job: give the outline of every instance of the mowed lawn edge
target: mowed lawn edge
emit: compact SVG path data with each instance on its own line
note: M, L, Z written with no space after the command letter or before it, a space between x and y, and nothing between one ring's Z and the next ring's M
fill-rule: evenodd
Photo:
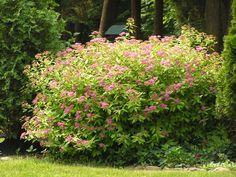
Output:
M122 169L107 167L99 167L80 165L78 164L70 165L50 162L46 160L41 160L36 158L30 157L13 157L8 160L0 160L0 176L3 177L236 177L236 172L234 171L217 172L209 171L193 171L167 170L146 170L126 169Z

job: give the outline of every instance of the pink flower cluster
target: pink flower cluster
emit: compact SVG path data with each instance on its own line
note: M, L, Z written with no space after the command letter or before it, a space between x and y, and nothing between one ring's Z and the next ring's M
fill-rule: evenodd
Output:
M109 106L110 105L106 102L99 102L100 108L105 109L107 109Z
M158 78L156 77L153 78L149 80L144 82L145 87L146 86L150 86L154 85Z
M110 117L106 119L106 123L109 125L112 125L113 121L111 117Z
M64 114L69 114L70 112L74 107L74 105L72 103L70 106L65 108L64 110Z
M102 38L98 37L96 38L95 38L91 40L90 39L90 43L105 43L106 42L106 38Z
M125 57L134 58L136 58L138 55L136 52L126 51L125 50L124 55Z
M168 60L163 60L159 63L162 65L167 67L171 66L171 60L167 59Z
M57 122L57 126L61 128L65 128L65 123L63 122Z
M76 144L79 145L86 145L91 141L80 139L78 140L77 140Z
M148 113L156 110L156 106L148 106L150 107L146 106L144 110L145 113Z
M52 89L59 87L58 86L58 82L54 80L53 80L49 82L49 88Z

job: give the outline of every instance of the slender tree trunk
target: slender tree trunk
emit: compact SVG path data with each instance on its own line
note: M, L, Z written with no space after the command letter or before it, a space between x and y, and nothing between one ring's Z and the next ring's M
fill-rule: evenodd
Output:
M223 37L227 32L229 24L230 16L230 0L206 0L205 11L205 29L208 34L211 34L216 37L217 43L217 44L215 48L216 51L222 51L223 47Z
M162 35L163 25L163 0L155 0L155 10L154 25L154 34L157 35Z
M141 0L131 0L131 17L134 19L135 23L135 38L140 39L141 37Z
M103 3L102 13L100 22L99 31L102 36L103 36L106 30L113 24L114 24L116 19L119 7L120 0L104 0Z

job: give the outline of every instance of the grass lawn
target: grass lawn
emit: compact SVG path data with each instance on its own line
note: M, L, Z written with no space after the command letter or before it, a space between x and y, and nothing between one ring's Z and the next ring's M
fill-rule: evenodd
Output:
M45 160L40 160L35 158L31 158L27 157L28 158L16 157L18 158L13 158L9 160L0 160L0 176L3 177L236 177L236 171L222 172L214 172L200 171L196 172L180 171L152 171L123 169L96 167L91 167L79 165L69 165L54 163L49 162Z

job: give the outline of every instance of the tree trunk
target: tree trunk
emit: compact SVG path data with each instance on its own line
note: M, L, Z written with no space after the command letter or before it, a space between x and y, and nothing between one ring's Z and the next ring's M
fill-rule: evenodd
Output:
M216 51L222 51L223 47L223 37L227 32L229 24L230 16L230 0L224 1L226 0L208 0L206 1L205 10L205 29L206 33L211 34L216 37L217 43L216 47L215 48Z
M135 23L135 37L136 39L140 39L141 37L141 0L131 0L131 17L134 19Z
M163 23L163 0L155 0L155 10L154 25L154 34L156 35L160 35L160 36L162 35Z
M103 36L105 32L110 26L114 24L118 13L119 6L120 0L104 0L103 3L102 13L100 22L99 31L102 36Z

